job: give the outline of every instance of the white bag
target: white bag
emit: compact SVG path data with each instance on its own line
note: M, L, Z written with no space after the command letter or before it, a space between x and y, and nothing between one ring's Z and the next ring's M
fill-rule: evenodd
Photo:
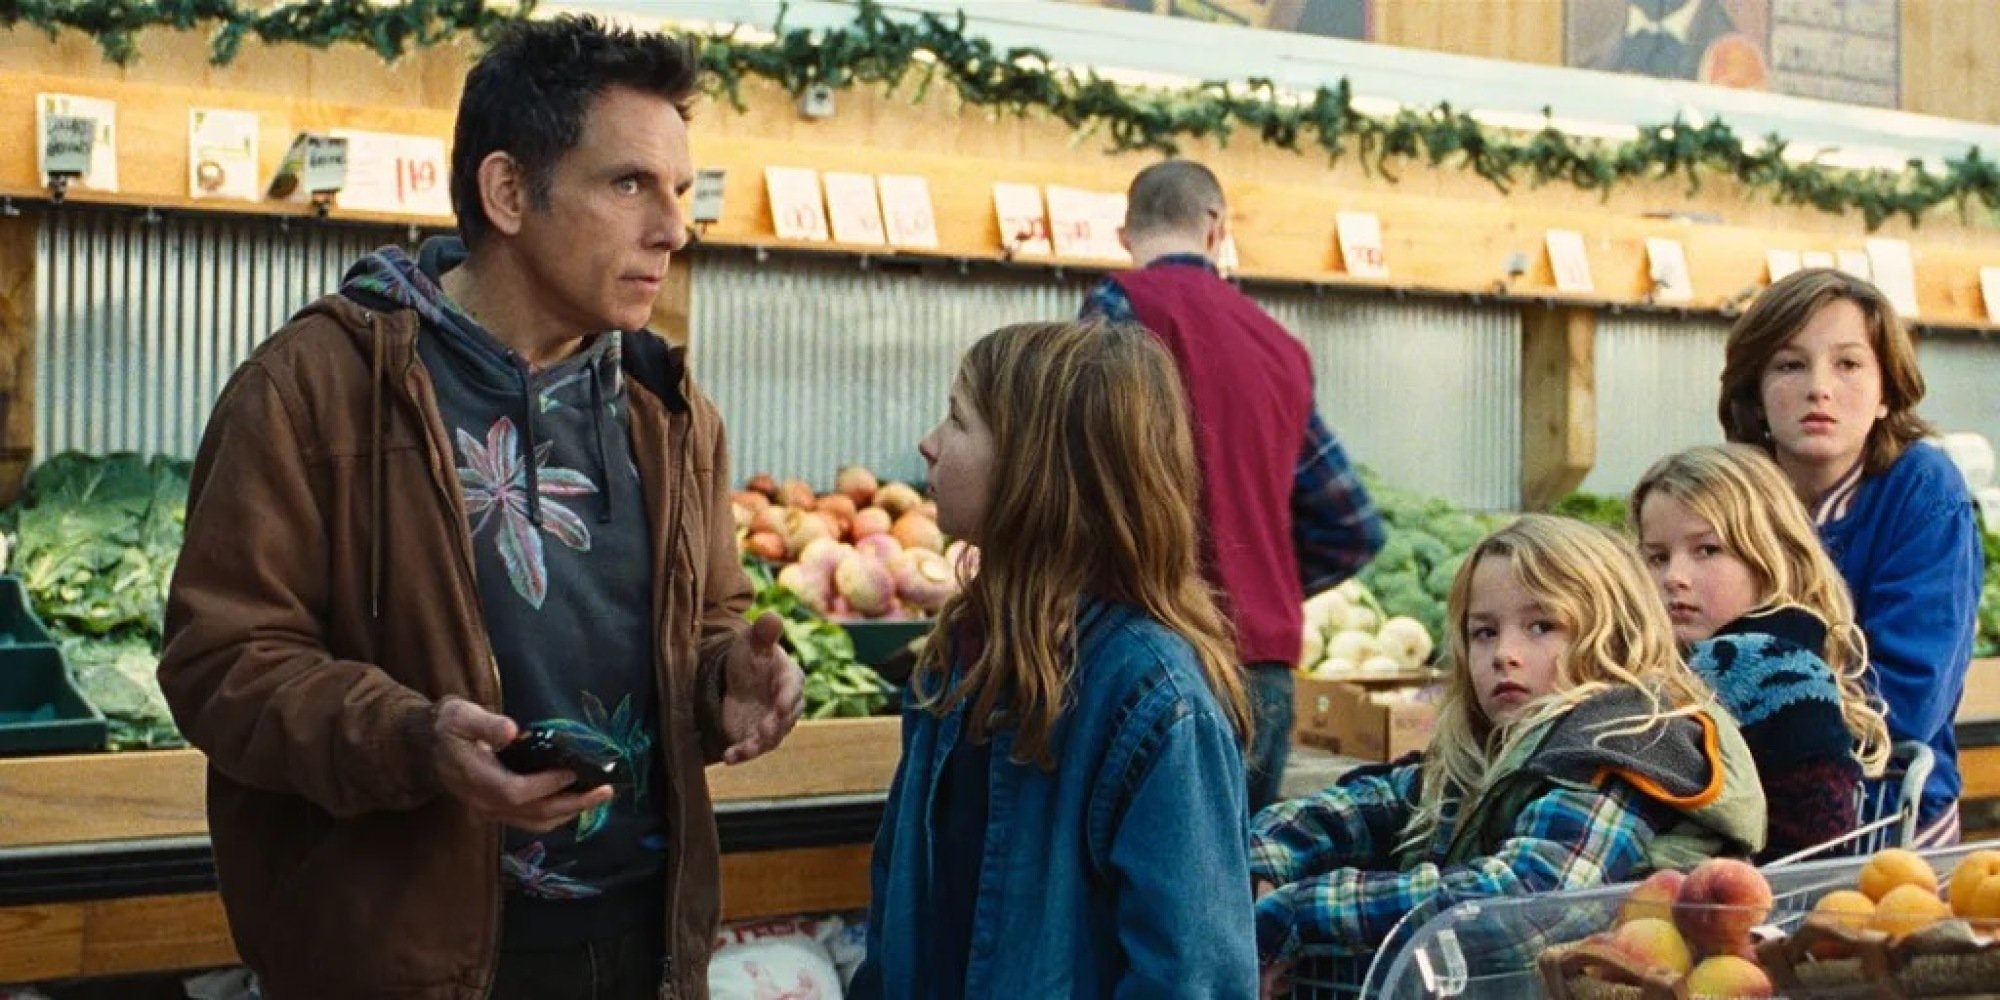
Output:
M708 969L711 1000L842 1000L842 979L824 942L842 926L838 919L784 918L725 925L718 936L718 945Z

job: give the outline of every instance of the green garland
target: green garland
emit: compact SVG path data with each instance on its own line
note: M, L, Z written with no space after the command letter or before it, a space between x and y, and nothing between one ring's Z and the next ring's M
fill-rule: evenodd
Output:
M1046 114L1066 123L1081 139L1105 132L1112 150L1174 153L1188 139L1226 143L1240 130L1273 147L1299 152L1317 149L1334 161L1353 153L1365 169L1394 180L1410 161L1467 168L1505 192L1520 184L1565 184L1603 196L1631 181L1681 176L1692 193L1706 175L1729 177L1781 204L1810 206L1826 213L1859 212L1871 231L1896 215L1916 223L1939 206L2000 208L2000 167L1973 148L1935 173L1914 159L1901 170L1850 170L1785 160L1786 140L1770 134L1754 153L1720 117L1699 125L1682 120L1641 129L1637 139L1615 143L1577 138L1549 126L1530 134L1487 126L1447 104L1380 117L1358 112L1347 79L1302 96L1283 93L1269 78L1171 88L1129 86L1052 64L1047 54L1031 48L999 49L985 39L967 36L965 15L891 18L875 0L860 0L853 23L829 30L786 29L781 16L774 40L745 42L732 32L700 39L700 58L715 88L741 109L743 81L756 77L799 94L814 86L878 85L894 93L915 75L918 102L941 79L967 104L1013 115ZM470 31L480 35L532 13L533 0L496 10L480 0L425 0L380 6L363 0L284 4L265 10L242 8L233 0L0 0L0 28L24 22L52 33L64 26L92 33L108 58L123 65L135 56L134 37L146 27L217 24L211 61L230 62L245 37L323 47L338 43L366 44L387 60Z

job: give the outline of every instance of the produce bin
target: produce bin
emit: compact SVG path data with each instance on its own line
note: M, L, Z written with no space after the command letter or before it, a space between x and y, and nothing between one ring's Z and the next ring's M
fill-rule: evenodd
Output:
M934 624L933 620L853 620L840 623L849 634L854 644L856 662L873 667L879 667L914 641L929 633Z
M1621 885L1576 892L1446 901L1411 916L1381 949L1343 962L1322 954L1292 981L1296 1000L1375 997L1492 999L1501 998L1700 998L1711 995L1689 987L1684 977L1660 972L1643 975L1627 949L1598 936L1612 929L1634 886ZM1774 981L1772 992L1747 991L1728 995L1789 997L1795 1000L1854 997L1948 998L1986 996L2000 984L2000 919L1960 919L1947 915L1900 928L1905 935L1893 939L1866 919L1807 914L1829 893L1856 889L1869 856L1760 868L1772 893L1769 907L1672 906L1670 920L1685 932L1691 922L1701 928L1691 938L1736 926L1750 928L1751 951L1741 956ZM2000 849L2000 841L1922 852L1945 894L1959 863L1977 851Z
M107 723L103 715L84 699L71 680L59 650L51 645L32 645L0 650L0 755L103 750L107 735Z
M0 575L0 648L19 646L52 645L55 640L30 607L24 585L16 575Z

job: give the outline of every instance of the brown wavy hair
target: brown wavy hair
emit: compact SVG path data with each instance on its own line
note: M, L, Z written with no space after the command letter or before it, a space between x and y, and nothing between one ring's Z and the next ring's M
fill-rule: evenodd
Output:
M913 678L921 707L940 715L969 700L968 726L974 740L985 740L990 724L1015 726L1014 759L1053 769L1051 739L1076 683L1076 622L1080 603L1089 596L1133 605L1190 643L1218 704L1243 740L1248 738L1252 719L1229 627L1199 569L1199 481L1185 396L1172 358L1150 333L1135 325L1066 322L1012 325L990 333L968 349L957 378L991 433L994 447L993 490L977 534L983 540L977 573L943 608ZM977 656L949 691L940 681L949 674L947 636L982 635Z
M1854 755L1868 774L1879 775L1887 761L1891 746L1882 705L1869 688L1866 644L1846 583L1822 546L1804 506L1779 467L1763 451L1748 445L1697 446L1658 461L1643 475L1628 501L1628 525L1634 538L1639 538L1643 503L1654 494L1673 498L1710 525L1726 549L1752 571L1760 588L1760 610L1794 606L1816 615L1828 629L1821 655L1836 677L1841 694L1843 720L1853 740Z
M1838 300L1852 301L1863 313L1871 346L1882 374L1883 403L1889 413L1871 427L1864 455L1866 475L1878 475L1887 470L1912 444L1933 433L1932 427L1914 412L1927 391L1911 337L1889 300L1874 284L1834 269L1817 268L1798 271L1765 289L1733 326L1727 340L1717 413L1727 441L1755 445L1770 453L1774 451L1761 400L1761 380L1772 358L1824 307Z

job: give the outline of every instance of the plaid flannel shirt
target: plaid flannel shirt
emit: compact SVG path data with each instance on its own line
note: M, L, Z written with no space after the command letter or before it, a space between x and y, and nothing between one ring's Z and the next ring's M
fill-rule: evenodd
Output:
M1402 830L1415 806L1419 782L1418 763L1366 769L1313 796L1279 803L1262 811L1252 822L1251 869L1254 877L1278 886L1256 904L1259 957L1264 964L1295 959L1303 946L1330 946L1334 953L1357 956L1383 946L1404 916L1421 909L1436 910L1462 899L1537 894L1627 881L1642 872L1662 808L1619 779L1592 790L1552 786L1515 817L1510 834L1494 853L1458 865L1422 864L1397 872L1393 856ZM1476 945L1489 959L1524 968L1546 943L1582 933L1553 914L1549 927L1515 927L1506 938ZM1432 842L1432 857L1442 857L1451 839L1454 815L1448 815Z
M1294 547L1297 554L1302 589L1307 596L1323 592L1356 575L1385 544L1386 530L1347 454L1315 408L1310 412L1300 458L1295 470L1291 502ZM1129 295L1109 277L1090 289L1080 313L1083 318L1099 317L1111 322L1138 323ZM1198 254L1178 254L1162 257L1147 266L1199 266L1213 270L1213 264Z

